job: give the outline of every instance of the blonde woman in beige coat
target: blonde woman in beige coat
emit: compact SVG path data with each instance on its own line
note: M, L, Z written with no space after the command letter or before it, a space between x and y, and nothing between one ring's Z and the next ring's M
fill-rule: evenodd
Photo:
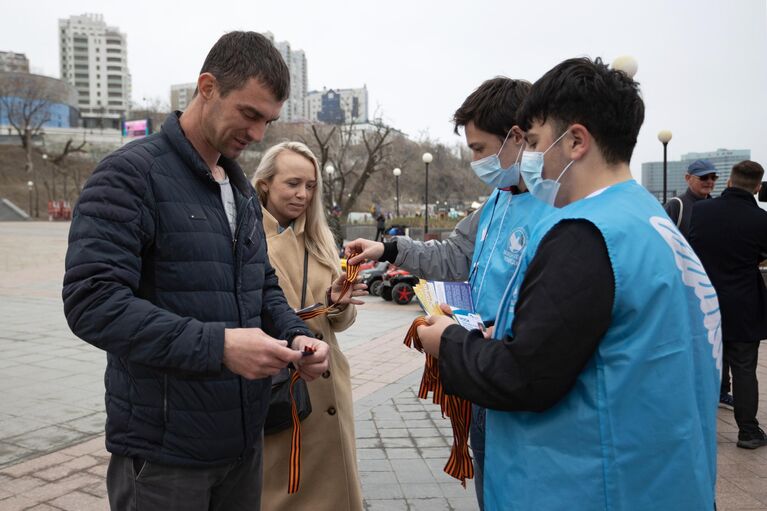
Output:
M334 332L346 330L356 318L355 304L363 303L353 297L365 294L365 284L356 284L352 292L342 298L340 311L307 320L307 325L330 346L330 368L322 377L307 383L313 412L300 424L302 435L300 489L296 494L288 495L290 430L265 436L262 505L263 511L362 511L363 505L356 456L353 407L349 363L339 348ZM295 142L285 142L271 148L264 156L254 176L253 183L261 200L269 257L289 304L296 309L301 307L304 258L308 253L307 284L305 306L317 303L327 304L338 300L342 284L346 276L341 270L332 235L325 218L322 205L322 181L317 160L306 145Z

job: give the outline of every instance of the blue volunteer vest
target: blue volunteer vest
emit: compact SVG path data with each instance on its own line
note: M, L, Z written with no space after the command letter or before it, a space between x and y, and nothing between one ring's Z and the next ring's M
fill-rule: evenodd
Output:
M555 208L544 203L527 193L513 195L512 192L495 189L483 207L480 217L469 279L475 310L484 321L495 319L501 297L509 280L521 262L521 257L535 225L548 214L554 212Z
M545 234L564 219L585 219L597 226L605 240L615 277L615 294L611 325L570 392L557 404L543 413L488 411L484 493L486 511L579 509L584 510L713 510L716 475L716 415L721 369L721 333L717 296L698 258L655 199L633 180L612 186L597 195L570 204L545 219L533 230L519 274L506 295L498 325L510 336L515 302L525 271Z

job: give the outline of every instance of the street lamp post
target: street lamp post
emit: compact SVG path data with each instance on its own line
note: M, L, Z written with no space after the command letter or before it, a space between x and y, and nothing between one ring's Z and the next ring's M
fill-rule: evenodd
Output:
M395 168L392 172L395 177L396 195L396 214L398 218L400 216L399 199L399 177L401 174L401 168Z
M32 208L32 192L34 185L33 181L29 181L27 182L28 192L28 210L30 219L31 219L33 215Z
M331 201L331 210L334 210L336 204L333 187L333 176L335 169L331 163L325 166L325 170L328 176L329 185L330 189Z
M671 131L667 130L663 130L658 133L658 139L663 145L663 204L665 204L667 200L667 146L672 137Z
M422 156L422 160L425 165L425 190L424 194L425 206L424 239L425 241L428 233L428 221L429 213L428 206L429 202L428 197L428 175L429 165L433 160L433 156L429 152L425 152Z

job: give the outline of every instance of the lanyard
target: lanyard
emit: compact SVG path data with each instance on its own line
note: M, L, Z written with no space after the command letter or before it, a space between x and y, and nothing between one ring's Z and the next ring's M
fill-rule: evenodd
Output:
M502 216L499 228L496 234L487 263L482 273L479 286L477 290L476 296L479 297L483 289L486 275L489 268L490 267L497 244L503 232L503 226L511 203L513 199L513 195L509 191L509 196ZM479 266L484 245L487 234L487 231L492 225L496 206L500 193L496 198L496 199L491 216L490 221L483 235L482 243L475 266L474 271L477 271Z

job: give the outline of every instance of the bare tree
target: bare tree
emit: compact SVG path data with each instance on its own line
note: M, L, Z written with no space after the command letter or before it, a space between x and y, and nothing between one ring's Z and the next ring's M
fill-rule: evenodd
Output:
M48 196L48 200L54 200L58 198L56 184L57 176L62 178L64 200L70 200L70 195L68 189L68 182L70 179L74 182L75 198L79 195L80 190L79 173L76 167L74 175L70 175L70 170L66 165L66 160L71 154L80 153L86 153L85 147L88 142L84 141L76 145L73 140L69 138L61 150L45 155L47 161L51 166L51 183L49 184L47 179L43 179L43 184L46 189Z
M326 210L330 212L329 221L337 242L341 241L341 225L352 211L371 176L388 166L390 155L389 149L393 132L392 128L380 122L368 125L348 124L331 126L327 125L312 125L310 130L313 139L309 144L315 146L321 169L325 174L326 185L323 191L323 199ZM332 165L334 170L331 174L327 172L328 164Z
M32 178L34 184L35 204L35 216L39 218L39 208L37 204L38 192L37 174L32 156L33 144L33 138L38 136L46 123L52 119L51 106L55 93L49 81L36 79L31 75L24 73L8 73L0 83L0 112L19 137L26 156L25 170Z

